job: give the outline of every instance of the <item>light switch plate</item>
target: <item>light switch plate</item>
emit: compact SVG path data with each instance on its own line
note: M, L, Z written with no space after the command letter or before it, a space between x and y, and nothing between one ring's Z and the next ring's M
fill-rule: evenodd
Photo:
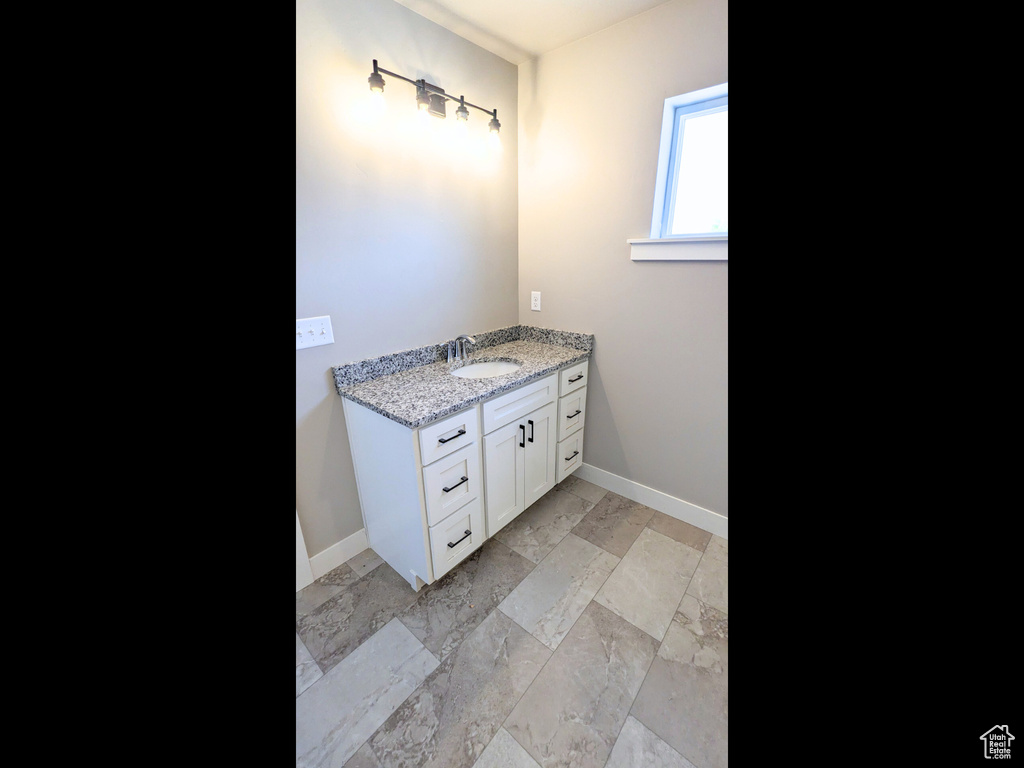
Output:
M334 343L333 333L330 316L296 319L296 350L300 349Z

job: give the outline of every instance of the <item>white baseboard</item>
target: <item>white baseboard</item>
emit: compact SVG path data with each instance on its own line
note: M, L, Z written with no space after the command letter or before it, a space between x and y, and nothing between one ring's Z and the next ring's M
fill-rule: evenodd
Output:
M591 482L629 499L645 505L680 520L728 540L728 517L719 514L593 466L583 462L574 474L581 479Z
M296 591L300 590L306 586L314 580L311 569L299 518L296 509Z
M310 563L314 579L319 578L369 547L364 528L360 530L310 558Z

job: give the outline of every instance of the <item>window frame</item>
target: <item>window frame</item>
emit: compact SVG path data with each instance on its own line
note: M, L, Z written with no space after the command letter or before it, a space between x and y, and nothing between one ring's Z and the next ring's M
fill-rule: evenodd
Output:
M728 234L665 235L663 231L671 220L678 169L677 149L679 120L682 115L690 116L696 113L728 106L728 82L665 99L661 135L650 239L678 241L719 241L728 239Z

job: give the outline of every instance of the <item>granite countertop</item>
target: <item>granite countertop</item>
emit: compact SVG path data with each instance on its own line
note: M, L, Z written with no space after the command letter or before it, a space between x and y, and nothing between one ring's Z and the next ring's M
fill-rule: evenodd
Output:
M416 428L464 409L476 403L545 376L565 366L588 359L591 354L593 336L526 329L520 333L517 327L487 334L489 345L470 352L468 363L459 362L448 363L446 358L426 364L411 365L412 353L404 353L403 366L403 370L381 373L388 368L379 364L384 358L334 368L336 385L340 395L410 428ZM487 378L471 379L454 376L449 372L469 363L509 359L522 365L512 373ZM515 335L531 337L496 343ZM367 376L373 377L354 383L349 382Z

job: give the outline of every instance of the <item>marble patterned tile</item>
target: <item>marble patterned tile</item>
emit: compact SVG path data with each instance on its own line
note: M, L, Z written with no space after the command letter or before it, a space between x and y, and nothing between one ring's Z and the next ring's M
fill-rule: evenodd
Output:
M346 562L317 579L296 593L296 617L307 615L327 601L341 592L361 577Z
M727 614L728 610L728 540L713 535L686 591L701 601Z
M390 768L413 766L420 768L470 768L488 745L514 706L550 658L551 651L498 611L493 611L426 679L369 738L369 746L381 764Z
M364 641L412 604L421 594L410 589L409 584L390 566L384 563L350 584L337 594L306 615L297 617L296 630L313 657L325 673L352 652Z
M543 767L603 768L658 649L658 643L650 636L597 603L591 602L504 723L505 730Z
M618 557L623 557L655 513L654 509L609 491L602 498L573 529L573 533L599 546Z
M503 728L500 728L475 764L473 768L541 768L538 764L520 744Z
M296 593L296 765L341 768L395 768L407 766L445 768L535 768L553 766L581 768L727 768L728 669L728 541L571 475L444 577L416 592L369 548ZM684 590L666 630L656 633L681 583Z
M358 751L344 764L344 768L385 768L380 762L370 747L368 742L364 742Z
M663 639L702 554L682 543L649 529L644 529L619 563L594 599L620 616L646 632L659 641Z
M728 761L728 615L686 594L631 709L632 715L687 759L700 768L726 768Z
M499 609L551 649L555 650L617 565L619 559L597 546L569 533L549 554L499 605Z
M346 563L359 577L361 577L383 563L383 559L371 548L367 548L358 554L349 559Z
M694 765L632 716L628 716L615 744L605 768L695 768Z
M556 486L557 489L562 490L580 497L592 503L597 504L609 491L597 485L581 479L576 474L572 474Z
M421 590L423 594L408 608L398 616L401 621L439 660L444 658L534 569L535 564L495 539L489 539L469 557L437 581Z
M396 619L392 620L296 698L296 768L341 768L366 740L438 665L437 659Z
M300 638L296 632L296 697L322 676L322 672Z
M511 522L495 534L495 538L535 563L539 563L583 518L593 507L592 503L570 493L554 488L539 499Z
M657 510L647 525L651 529L689 546L698 551L704 552L712 534L684 521L674 518Z

